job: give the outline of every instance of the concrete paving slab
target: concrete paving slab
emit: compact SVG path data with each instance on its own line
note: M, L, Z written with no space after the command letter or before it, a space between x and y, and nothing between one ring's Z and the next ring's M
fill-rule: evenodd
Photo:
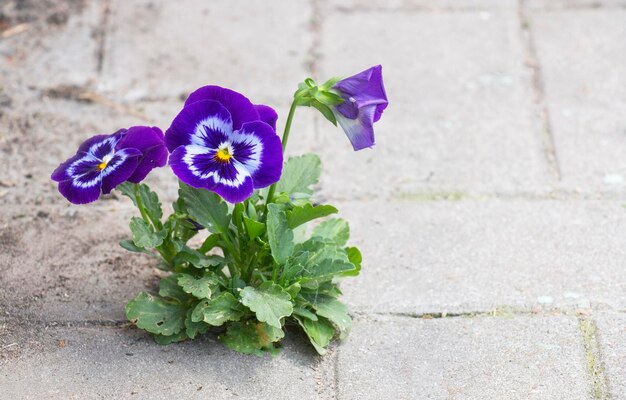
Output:
M626 68L626 23L626 9L601 9L594 10L569 10L561 12L535 13L531 15L531 28L534 33L541 71L545 81L546 98L551 120L553 134L564 185L583 190L602 190L623 192L626 188L626 162L623 155L626 150L626 115L622 112L626 106L626 75L622 73Z
M626 305L626 271L621 264L626 255L623 244L626 233L626 212L620 202L567 201L545 201L461 200L447 201L346 203L339 206L341 215L351 222L352 243L362 248L364 261L361 275L355 279L346 279L342 284L346 302L355 310L383 312L405 312L410 313L487 311L502 307L587 309L591 307L602 309L624 309Z
M626 314L622 313L601 313L594 316L597 324L599 340L601 347L601 354L605 369L609 390L615 400L626 399Z
M338 364L338 379L339 399L370 399L383 398L406 399L591 399L583 362L584 356L575 317L449 318L431 320L382 317L376 320L357 320L348 341L339 349Z
M626 7L626 1L622 0L526 0L526 6L532 9L547 11L552 10L575 9L588 9Z
M156 290L158 281L158 274L154 262L146 256L129 253L118 245L119 240L130 238L126 220L133 212L130 205L119 206L113 201L96 209L84 210L67 209L64 213L40 211L35 216L15 214L0 216L0 282L3 289L0 293L0 312L4 316L37 321L70 321L99 320L116 321L125 320L124 304L142 290Z
M518 3L514 0L386 0L332 0L321 3L331 10L336 10L344 12L363 11L374 12L394 12L411 11L434 12L447 12L484 10L506 8L516 8Z
M41 349L26 353L0 366L0 384L3 398L19 399L119 399L126 398L159 399L183 398L188 399L229 399L234 398L257 399L329 399L324 392L325 383L321 374L320 359L302 338L289 334L284 351L276 358L239 355L209 337L190 342L164 346L158 345L143 333L136 330L107 327L72 328L52 328L40 333Z
M341 174L341 179L328 175L324 183L325 195L331 197L364 199L383 198L428 188L511 192L549 187L553 180L542 146L541 135L533 109L533 96L529 69L524 66L525 51L516 10L503 9L485 13L476 11L453 13L335 13L326 17L322 26L322 58L320 76L349 75L376 64L382 64L390 105L376 127L377 145L372 151L353 152L342 132L327 123L320 124L321 149L333 148L332 152L324 151L321 156L331 175Z
M126 100L144 97L177 97L205 84L217 84L243 92L255 102L278 101L292 94L300 81L306 78L307 52L313 40L308 27L312 12L308 2L283 0L277 1L213 1L209 4L202 0L178 2L140 0L131 2L115 1L111 4L111 22L107 31L104 71L100 88Z
M98 1L77 2L64 2L54 14L50 11L56 9L50 4L46 5L39 2L20 2L15 12L7 11L8 15L17 14L18 19L14 29L25 13L31 14L33 21L22 22L22 27L20 33L0 38L0 76L3 85L8 92L23 91L25 86L45 88L61 85L85 85L97 77L99 40L98 31L102 18L102 2ZM11 2L4 2L3 6L11 8ZM37 20L42 17L48 20L43 22Z

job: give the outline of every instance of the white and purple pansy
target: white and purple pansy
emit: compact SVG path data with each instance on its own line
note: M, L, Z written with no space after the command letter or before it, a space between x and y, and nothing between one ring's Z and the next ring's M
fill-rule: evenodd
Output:
M345 132L353 146L354 150L359 150L371 147L375 144L373 124L379 120L388 104L388 101L382 77L382 65L377 65L348 78L343 79L335 84L333 89L337 90L343 99L343 103L334 107L333 112L337 121Z
M59 192L73 204L86 204L97 200L101 193L108 194L117 186L126 181L138 183L154 168L165 165L167 158L167 152L164 145L162 132L157 128L139 126L121 130L109 135L97 135L87 140L81 144L76 154L56 168L50 178L58 183Z
M277 116L276 112L268 106L254 105L244 96L234 91L216 86L205 86L192 93L187 100L183 109L174 119L171 126L165 133L165 143L171 154L169 163L176 176L188 185L213 191L229 202L236 203L246 200L255 189L267 187L280 179L283 162L282 147L281 142L275 131Z

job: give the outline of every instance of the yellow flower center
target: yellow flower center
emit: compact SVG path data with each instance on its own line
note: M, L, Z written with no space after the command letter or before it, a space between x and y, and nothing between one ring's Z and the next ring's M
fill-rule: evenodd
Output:
M228 147L224 147L224 148L219 149L214 156L217 161L227 163L225 162L229 162L229 161L232 156L229 151Z
M101 170L105 169L108 163L106 161L101 163L97 166L97 169L101 171Z

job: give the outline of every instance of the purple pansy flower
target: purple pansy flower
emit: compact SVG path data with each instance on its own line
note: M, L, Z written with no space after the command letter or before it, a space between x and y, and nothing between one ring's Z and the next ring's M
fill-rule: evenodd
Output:
M57 182L59 191L66 199L75 204L83 204L92 202L97 200L101 193L107 194L118 185L125 181L139 182L155 167L165 165L167 158L161 131L157 128L141 127L134 127L127 129L123 129L109 135L97 135L87 140L81 144L76 154L56 168L50 178Z
M180 180L196 188L204 188L215 192L231 203L241 202L249 197L254 189L268 186L278 181L282 171L283 159L281 142L275 131L276 112L267 106L253 105L246 97L234 91L216 86L205 86L192 93L187 100L183 109L174 119L171 126L165 133L166 146L170 152L170 166Z
M345 102L334 107L333 112L338 122L345 132L353 146L354 150L360 150L364 148L372 147L375 143L373 124L379 120L388 103L382 77L382 66L378 65L336 83L333 88L338 91Z
M126 133L118 145L118 149L129 148L135 148L141 150L142 154L138 162L137 167L133 173L126 181L134 183L139 183L146 177L151 170L158 167L162 167L167 163L168 153L165 145L163 132L157 127L135 126L128 129Z

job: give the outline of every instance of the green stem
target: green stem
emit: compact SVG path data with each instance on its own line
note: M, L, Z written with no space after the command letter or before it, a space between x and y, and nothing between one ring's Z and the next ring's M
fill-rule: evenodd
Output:
M137 206L143 219L149 224L153 225L154 226L153 222L151 221L146 212L141 197L139 193L139 185L134 183L133 187Z
M282 138L282 150L284 155L286 149L293 119L297 105L298 98L294 98L290 108ZM272 199L275 193L276 189L277 183L270 186L267 196L264 208L264 219L267 214L267 210L268 206Z

